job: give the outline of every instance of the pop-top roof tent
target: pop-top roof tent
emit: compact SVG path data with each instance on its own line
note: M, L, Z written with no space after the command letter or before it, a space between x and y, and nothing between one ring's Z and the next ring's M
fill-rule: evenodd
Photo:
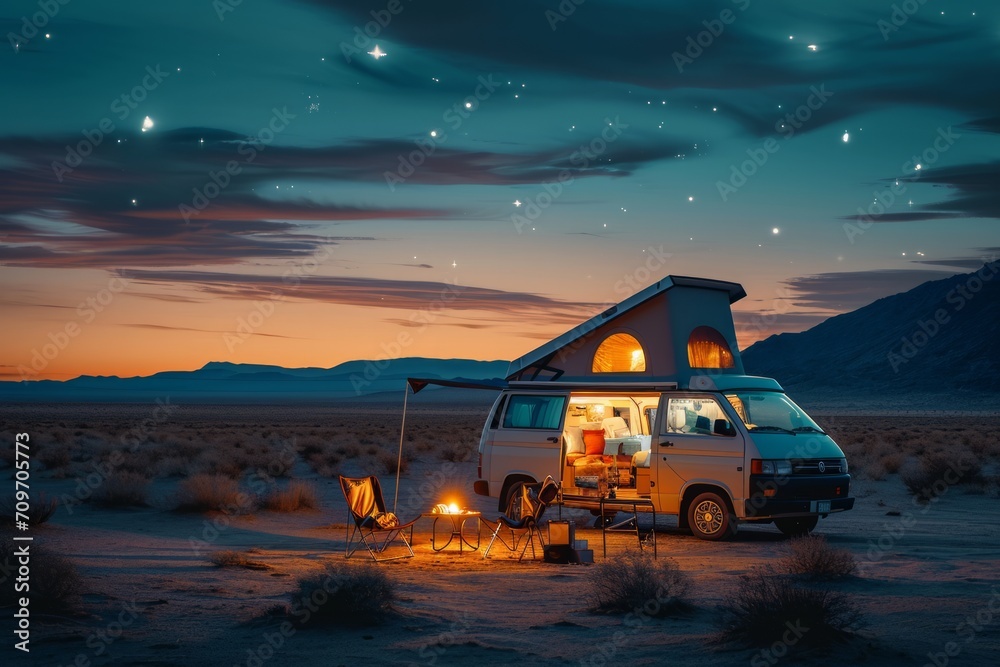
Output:
M674 382L680 387L689 387L692 377L707 374L744 375L744 370L737 343L731 305L747 295L738 283L679 276L668 276L655 283L511 363L506 380L512 381L602 382Z

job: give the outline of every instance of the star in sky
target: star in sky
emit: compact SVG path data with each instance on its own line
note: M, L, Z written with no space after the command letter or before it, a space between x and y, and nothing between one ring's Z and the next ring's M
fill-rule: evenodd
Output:
M367 53L377 60L387 55L387 53L382 51L378 45L376 44L373 50Z
M512 204L516 207L520 207L522 204L523 203L518 200L515 200Z

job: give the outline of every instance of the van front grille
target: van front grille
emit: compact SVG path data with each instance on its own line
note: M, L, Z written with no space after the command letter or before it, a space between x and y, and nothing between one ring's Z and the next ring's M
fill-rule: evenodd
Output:
M842 459L816 459L814 460L801 460L793 461L792 468L794 474L807 474L811 475L832 474L842 474Z

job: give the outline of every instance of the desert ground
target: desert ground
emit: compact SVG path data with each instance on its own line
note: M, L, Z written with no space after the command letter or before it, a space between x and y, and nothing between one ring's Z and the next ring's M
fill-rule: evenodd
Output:
M684 581L682 607L662 617L642 611L595 611L593 582L638 547L634 534L611 535L607 562L600 553L601 534L586 511L563 511L596 553L596 565L560 565L519 561L507 551L432 551L430 518L419 520L414 537L415 557L373 566L392 592L391 607L377 623L358 617L346 622L294 616L305 582L320 577L328 563L362 575L372 571L365 558L344 559L346 508L336 475L378 474L392 506L401 406L355 404L320 408L150 405L0 406L5 499L14 495L14 434L31 435L31 494L56 500L54 514L31 529L32 546L58 558L33 558L32 576L68 579L66 595L54 594L47 608L32 607L30 654L14 650L12 609L4 609L3 664L51 665L480 664L752 664L993 665L1000 652L1000 528L998 414L835 415L807 406L845 449L853 470L856 509L821 520L816 530L831 550L854 559L853 573L829 581L782 573L793 543L771 526L743 526L733 542L703 542L679 531L672 517L657 521L658 562L671 563ZM407 521L439 502L455 502L495 518L497 500L473 495L478 439L487 405L421 405L408 412L397 514ZM783 577L799 587L838 595L859 617L824 645L788 635L782 643L759 646L720 635L734 593L761 566L769 577ZM961 475L943 482L942 462L962 461ZM929 489L922 503L906 485ZM0 571L3 588L12 587L14 574Z

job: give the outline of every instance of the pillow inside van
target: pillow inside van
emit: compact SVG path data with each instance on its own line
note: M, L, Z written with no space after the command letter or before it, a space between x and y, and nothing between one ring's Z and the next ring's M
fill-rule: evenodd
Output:
M603 455L605 447L605 436L603 428L593 430L583 430L583 438L587 455Z

